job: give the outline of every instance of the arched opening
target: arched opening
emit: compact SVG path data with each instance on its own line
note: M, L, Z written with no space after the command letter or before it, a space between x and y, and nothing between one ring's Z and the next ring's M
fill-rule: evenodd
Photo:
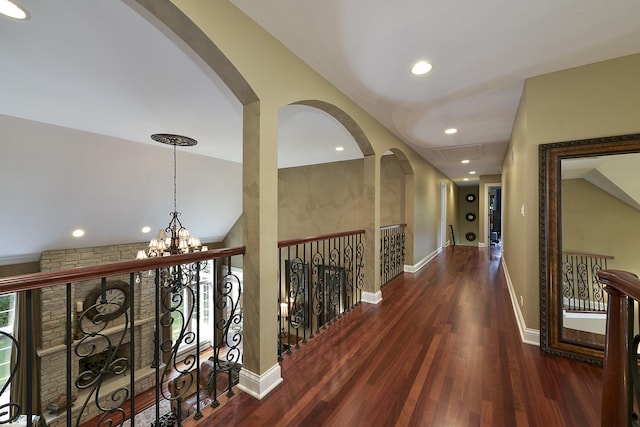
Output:
M279 205L278 240L302 238L352 230L362 228L363 220L363 156L353 137L339 121L325 111L309 105L295 104L281 107L279 112L278 141L278 197Z
M413 259L413 170L408 160L402 151L397 149L390 149L380 159L381 186L380 191L380 223L381 227L380 258L380 265L381 285L383 286L403 272L407 263L411 264Z

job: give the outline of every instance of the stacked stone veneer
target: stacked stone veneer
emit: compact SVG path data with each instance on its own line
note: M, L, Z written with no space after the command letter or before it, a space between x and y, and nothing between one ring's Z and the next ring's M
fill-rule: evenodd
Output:
M66 413L62 412L58 417L48 413L47 405L62 395L66 395L66 356L67 348L65 344L66 332L66 285L42 288L40 302L40 312L42 323L42 332L38 345L41 380L41 396L42 408L49 426L66 425ZM153 334L155 322L153 315L155 293L153 283L153 277L141 271L141 282L133 285L135 345L135 360L131 365L135 371L136 383L136 394L155 386L155 373L150 367L153 361ZM48 271L89 266L134 259L138 250L145 249L144 243L87 248L47 251L42 253L41 262L41 271ZM85 309L89 308L85 302L85 298L100 286L100 280L73 283L71 291L71 306L74 313L77 301L83 301ZM74 405L74 422L86 398L86 392L78 391L74 384L79 372L79 359L74 352L80 341L76 339L73 344L71 377L74 391L79 396ZM124 344L130 341L129 330L123 335L125 319L124 315L108 323L105 331L112 341L117 343L122 335ZM109 390L122 386L129 387L129 376L120 376L108 380L102 388L101 396L104 401L112 396ZM82 416L82 422L99 414L93 402L94 394ZM129 283L129 275L108 277L107 281L120 280ZM94 353L103 351L106 347L104 339L94 341L98 347ZM76 325L75 315L72 324Z

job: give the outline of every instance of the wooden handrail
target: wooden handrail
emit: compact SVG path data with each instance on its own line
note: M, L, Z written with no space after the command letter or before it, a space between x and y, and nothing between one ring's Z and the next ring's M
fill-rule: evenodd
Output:
M603 370L603 386L602 395L601 426L623 426L630 425L628 422L631 410L631 383L632 379L629 370L630 351L634 351L629 340L630 333L629 328L627 304L627 297L640 301L640 281L635 274L618 270L600 270L597 274L599 280L606 285L605 289L609 296L609 300L607 308L607 316ZM637 361L637 355L632 359Z
M10 293L38 289L50 286L95 279L113 275L133 273L140 271L153 270L170 266L245 254L245 246L233 248L214 249L207 251L138 260L124 261L84 267L6 277L0 279L0 294Z
M597 254L586 253L576 252L566 251L561 253L564 255L577 256L596 258L609 259L615 259L615 257L613 256Z
M381 225L380 230L392 229L395 228L406 227L406 224L394 224L390 225L382 226Z
M278 248L297 245L314 241L325 240L341 237L360 234L364 234L366 230L362 229L358 230L343 232L329 234L309 237L297 239L283 240L278 242Z
M605 269L597 272L597 276L602 283L606 285L614 288L633 299L640 301L640 279L633 273L620 270Z

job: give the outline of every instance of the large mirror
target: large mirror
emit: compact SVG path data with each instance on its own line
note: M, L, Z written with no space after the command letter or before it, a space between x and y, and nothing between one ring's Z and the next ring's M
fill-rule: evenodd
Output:
M602 363L604 351L604 338L606 319L607 295L595 274L600 268L619 269L640 274L640 134L546 144L539 146L540 218L540 277L541 349L546 352L598 364Z

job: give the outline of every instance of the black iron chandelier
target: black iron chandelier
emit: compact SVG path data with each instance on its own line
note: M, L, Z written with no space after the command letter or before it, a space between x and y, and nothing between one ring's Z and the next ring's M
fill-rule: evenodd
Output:
M144 254L149 257L163 256L193 252L201 250L207 250L207 248L201 245L200 239L190 234L188 229L184 227L179 218L181 213L177 211L177 179L176 146L195 146L198 142L191 138L184 136L169 134L154 134L150 136L154 141L173 146L173 199L174 205L173 212L170 213L171 219L167 227L159 230L158 236L150 241L148 248L148 253ZM144 257L143 254L138 253L138 258Z

